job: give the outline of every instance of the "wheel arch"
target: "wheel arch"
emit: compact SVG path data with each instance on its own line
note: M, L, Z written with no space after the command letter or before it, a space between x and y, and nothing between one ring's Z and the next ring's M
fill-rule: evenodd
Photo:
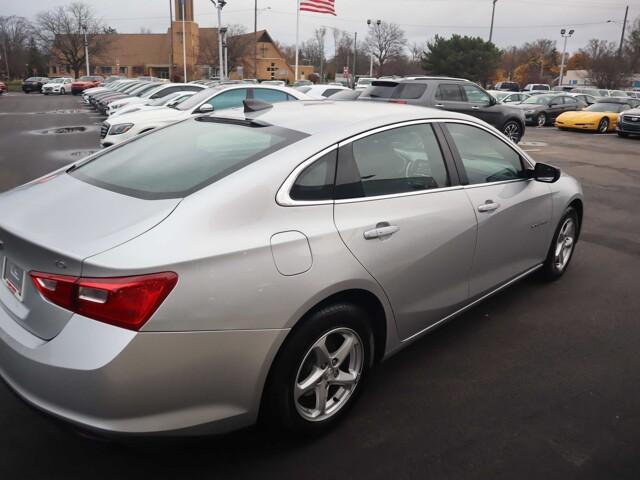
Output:
M569 203L568 207L571 207L575 209L578 216L578 228L577 237L579 238L581 232L583 220L584 206L582 200L579 198L575 198Z

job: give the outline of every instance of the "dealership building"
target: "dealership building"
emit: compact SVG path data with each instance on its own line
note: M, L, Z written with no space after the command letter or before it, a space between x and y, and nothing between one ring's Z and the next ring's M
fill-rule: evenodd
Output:
M112 75L121 75L132 77L146 75L182 81L185 62L188 80L208 78L219 74L218 45L218 30L214 28L201 28L194 20L193 0L184 0L184 22L182 15L181 0L175 0L174 15L168 33L152 34L143 33L135 34L107 34L94 36L94 41L101 42L102 47L100 52L90 57L91 74L107 76ZM261 80L284 80L293 83L295 74L295 66L288 63L266 30L227 38L229 74L232 79L255 78ZM73 74L73 69L54 53L49 64L49 76L53 77ZM299 79L306 79L313 71L313 67L308 65L299 65ZM83 68L82 75L86 74Z

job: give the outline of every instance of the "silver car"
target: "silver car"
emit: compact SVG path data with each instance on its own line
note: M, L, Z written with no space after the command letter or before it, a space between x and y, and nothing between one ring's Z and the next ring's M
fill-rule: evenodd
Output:
M223 433L261 420L299 432L317 432L336 423L362 390L362 380L372 366L482 300L537 270L550 280L565 273L579 236L583 212L582 189L576 180L553 167L535 162L524 152L484 122L465 115L410 106L370 102L288 102L276 105L247 101L245 107L192 118L141 136L0 195L0 375L24 400L50 414L101 434L186 434Z

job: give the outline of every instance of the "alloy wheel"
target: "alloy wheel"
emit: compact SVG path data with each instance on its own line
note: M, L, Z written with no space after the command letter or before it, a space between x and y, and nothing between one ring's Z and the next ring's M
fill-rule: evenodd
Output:
M537 126L540 127L544 127L546 124L546 116L544 113L540 113L537 117Z
M520 127L517 123L513 122L508 122L505 126L503 132L510 140L517 144L520 139L521 135L521 131Z
M294 399L296 410L305 420L317 422L325 420L333 416L346 405L354 392L362 375L364 364L364 355L363 344L358 334L353 329L341 327L332 330L322 335L309 349L303 358L296 375L294 389Z
M570 259L575 244L576 226L573 218L568 217L564 222L560 230L556 241L556 245L554 255L554 267L558 272L562 272L566 267Z
M603 118L600 122L598 128L599 133L607 133L609 126L609 121L607 118Z

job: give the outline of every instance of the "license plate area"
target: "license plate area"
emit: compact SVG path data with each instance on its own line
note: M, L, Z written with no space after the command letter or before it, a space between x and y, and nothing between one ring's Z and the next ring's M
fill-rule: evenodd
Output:
M25 277L25 270L13 262L7 257L5 257L2 266L2 282L19 300L23 300Z

